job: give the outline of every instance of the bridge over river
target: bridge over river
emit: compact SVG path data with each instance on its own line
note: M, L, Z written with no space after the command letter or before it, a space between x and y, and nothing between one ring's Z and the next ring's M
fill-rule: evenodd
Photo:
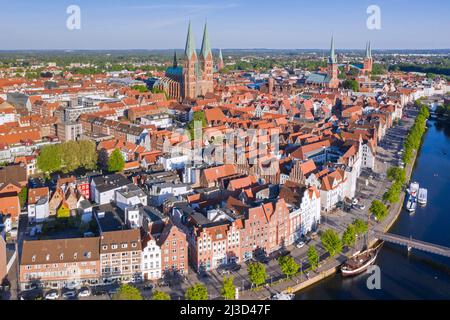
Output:
M381 240L399 245L406 246L409 250L412 248L423 251L443 256L450 257L450 248L443 246L430 243L398 235L376 231L373 231L373 236L378 239Z

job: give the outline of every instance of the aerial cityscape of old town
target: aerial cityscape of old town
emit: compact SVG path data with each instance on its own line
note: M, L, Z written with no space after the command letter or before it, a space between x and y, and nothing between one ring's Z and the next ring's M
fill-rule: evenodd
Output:
M291 0L278 3L260 2L274 12L265 32L259 23L229 29L220 15L230 20L248 1L178 1L145 7L142 1L134 1L138 10L171 11L178 5L193 12L153 23L136 15L128 37L140 40L131 48L101 45L90 39L91 49L73 39L59 47L48 45L62 37L76 37L76 32L107 34L109 27L92 29L96 6L83 1L58 5L45 1L46 10L56 6L61 20L49 18L38 27L35 38L53 23L61 25L62 31L50 31L41 48L20 38L29 31L14 31L14 21L6 21L5 32L0 38L0 300L285 300L336 299L450 299L450 224L448 207L450 174L450 49L419 42L422 32L405 44L384 42L390 22L376 21L378 13L398 4L361 2L361 29L370 28L355 36L338 28L343 19L310 25L312 36L320 49L311 49L305 31L289 30L285 45L269 24L284 23L278 5L288 12ZM422 11L424 19L436 23L436 37L448 31L448 5L438 1L436 7ZM254 7L248 13L250 20L267 13ZM3 11L13 16L14 5L0 1ZM319 20L322 9L313 5L309 14ZM258 30L262 38L246 35L246 29ZM116 18L105 7L104 20ZM445 18L433 19L430 11ZM118 36L115 41L130 41Z

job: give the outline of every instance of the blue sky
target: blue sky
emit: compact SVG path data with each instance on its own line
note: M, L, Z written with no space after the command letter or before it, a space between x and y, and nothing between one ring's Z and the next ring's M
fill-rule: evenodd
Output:
M374 48L420 49L425 48L450 48L450 1L446 0L289 0L92 0L13 0L0 0L1 15L0 24L0 50L25 49L155 49L184 48L188 20L192 21L197 46L200 47L203 24L207 18L211 44L215 48L328 48L332 32L337 48L364 48L366 41L371 40ZM67 30L66 25L67 15L66 8L73 3L81 8L81 30ZM381 8L381 30L370 30L366 28L367 7L373 4Z

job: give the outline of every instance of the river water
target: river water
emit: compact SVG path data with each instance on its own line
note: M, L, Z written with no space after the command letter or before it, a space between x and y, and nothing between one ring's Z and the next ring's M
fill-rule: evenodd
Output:
M435 255L414 250L408 253L405 247L385 243L379 253L376 263L380 268L381 274L381 289L375 289L369 290L366 283L370 274L362 274L353 278L344 278L339 273L297 293L296 299L300 300L307 299L450 299L450 258ZM420 185L428 189L428 204L424 207L418 207L415 213L411 215L403 209L398 219L389 232L445 246L450 247L450 126L446 126L430 119L421 150L417 158L411 180L419 181Z

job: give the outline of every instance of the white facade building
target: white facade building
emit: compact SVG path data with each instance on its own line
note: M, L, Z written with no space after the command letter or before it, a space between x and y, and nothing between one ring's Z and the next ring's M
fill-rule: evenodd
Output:
M155 280L161 278L162 274L161 267L161 249L156 243L155 239L151 239L146 242L144 242L142 250L141 263L141 267L142 273L144 280Z

